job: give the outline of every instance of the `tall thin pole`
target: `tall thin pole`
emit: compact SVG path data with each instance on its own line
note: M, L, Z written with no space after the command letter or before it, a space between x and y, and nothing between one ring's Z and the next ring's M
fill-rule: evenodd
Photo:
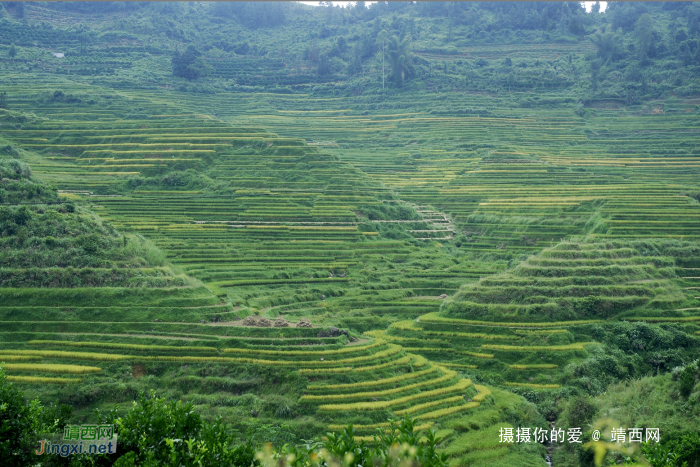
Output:
M383 77L382 81L383 85L382 86L384 91L385 68L384 66L385 54L385 50L384 52L385 44L383 39L383 65L382 72L383 70L382 79Z

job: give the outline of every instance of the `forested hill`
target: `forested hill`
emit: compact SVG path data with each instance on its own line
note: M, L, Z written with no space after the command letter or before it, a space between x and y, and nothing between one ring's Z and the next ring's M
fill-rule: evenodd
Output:
M0 9L0 54L4 55L2 66L15 70L83 76L89 83L124 88L174 87L191 92L248 91L333 93L344 96L395 90L518 92L547 91L551 96L534 104L568 103L585 105L595 99L617 99L628 105L673 93L680 97L699 93L698 68L700 64L700 5L696 2L610 2L602 14L596 4L588 14L578 2L384 2L365 5L363 1L350 8L312 6L278 2L95 2L2 2ZM518 104L532 106L533 100L522 99ZM51 53L64 53L61 59Z

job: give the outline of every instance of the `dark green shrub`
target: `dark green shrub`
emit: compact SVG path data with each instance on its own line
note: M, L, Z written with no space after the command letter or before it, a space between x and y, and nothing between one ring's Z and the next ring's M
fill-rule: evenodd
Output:
M695 365L687 365L680 374L680 392L683 397L687 398L691 394L693 389L695 385L696 379L695 375L696 371Z
M80 246L84 249L86 253L91 254L96 254L100 250L101 246L101 239L98 234L92 233L81 237L78 242Z
M280 418L290 418L292 414L292 409L287 405L280 405L275 412L275 417Z
M190 403L175 402L156 397L153 391L149 396L142 394L131 410L124 417L112 419L118 428L121 456L114 465L122 467L139 465L144 466L217 466L222 465L244 467L259 465L255 458L255 452L250 442L234 447L231 431L218 419L211 423L205 423Z
M589 397L583 396L577 396L570 399L562 416L563 419L572 427L583 427L592 421L597 409Z
M38 400L27 401L21 391L12 383L7 382L4 369L0 366L0 455L3 465L10 465L20 467L33 465L37 462L33 451L36 447L35 440L45 433L55 433L63 429L72 414L72 410L69 406L63 405L48 407L43 407Z
M14 216L14 222L18 225L22 226L27 224L32 217L32 213L27 206L21 206L15 211Z

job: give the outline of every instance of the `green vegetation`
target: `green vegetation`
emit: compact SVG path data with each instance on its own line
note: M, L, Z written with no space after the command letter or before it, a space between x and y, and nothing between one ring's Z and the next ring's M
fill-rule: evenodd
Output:
M595 426L605 419L613 419L616 426L647 428L658 428L662 434L660 445L650 444L642 447L640 454L653 465L664 465L661 460L665 458L673 461L669 465L683 465L694 466L700 464L700 432L697 425L697 418L700 413L700 370L697 360L686 365L676 367L669 373L658 376L650 376L609 386L607 393L596 399L584 398L573 398L564 404L561 419L561 426ZM564 446L556 452L554 458L564 465L576 465L576 461L587 457L585 450ZM612 452L607 454L609 459L619 458L619 455Z
M328 466L352 450L350 465L393 465L407 453L416 464L485 467L542 465L553 454L553 466L595 465L593 450L497 442L501 428L581 426L587 436L610 417L625 426L661 427L663 442L626 453L608 451L604 462L697 467L697 360L700 356L700 133L698 129L700 11L695 3L610 2L587 13L579 3L360 2L347 8L268 2L160 3L3 3L0 9L0 345L4 402L16 412L2 459L19 451L17 434L56 430L69 421L94 421L99 408L103 420L120 420L125 447L119 465L259 465L320 465L323 446L329 453ZM151 438L139 439L133 426L151 426ZM416 447L415 453L391 447L405 442Z
M233 434L218 418L212 423L206 423L191 403L173 402L157 397L153 390L148 397L142 393L125 415L119 417L115 409L103 415L97 410L98 424L113 424L118 431L121 449L116 460L108 455L92 456L80 453L71 459L74 464L114 462L114 466L217 466L222 464L237 467L272 465L326 465L341 462L354 466L372 463L391 465L401 457L407 456L419 465L426 467L443 467L447 465L445 454L438 454L436 448L439 440L431 429L424 438L412 419L406 417L399 423L392 421L388 433L375 437L372 444L356 441L352 424L336 435L329 433L327 441L321 446L303 449L285 445L280 452L267 451L256 454L252 440L236 446ZM45 407L36 399L29 404L0 368L0 393L3 441L0 445L1 452L12 465L23 465L31 462L34 438L64 428L72 411L69 406ZM45 465L61 465L60 455L46 455ZM347 459L348 452L354 454L354 458Z
M90 367L74 365L62 365L40 364L25 364L23 363L15 364L9 363L11 364L4 364L3 369L11 371L38 372L59 373L81 374L88 373L100 372L102 368L94 367Z
M634 316L626 310L633 309L650 316L690 303L675 279L677 275L673 256L689 248L694 250L694 244L686 242L659 241L655 243L646 242L565 243L546 249L503 274L481 280L477 285L463 287L446 309L449 316L476 318L487 320L509 321L508 316L526 317L533 321L555 322L575 318L602 318ZM659 256L650 256L658 252ZM677 313L671 316L683 316Z

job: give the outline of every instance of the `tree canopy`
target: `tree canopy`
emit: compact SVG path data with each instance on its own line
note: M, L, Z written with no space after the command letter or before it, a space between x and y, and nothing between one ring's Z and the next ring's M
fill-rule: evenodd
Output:
M387 57L391 66L391 79L397 86L402 86L405 81L414 74L414 70L412 62L413 55L411 51L411 38L407 35L401 41L395 34L386 41L388 46L386 52Z
M173 56L171 62L174 75L180 77L193 80L206 76L212 71L212 67L207 64L203 55L195 46L191 45L183 52L176 51Z

